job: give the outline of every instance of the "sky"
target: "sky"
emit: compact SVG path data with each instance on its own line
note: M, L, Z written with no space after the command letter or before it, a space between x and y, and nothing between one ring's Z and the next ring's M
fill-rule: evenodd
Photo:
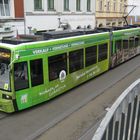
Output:
M139 16L140 16L140 0L128 0L128 5L135 5L137 7L135 8L134 9L130 14L130 15ZM129 6L128 9L128 13L132 8L132 6Z

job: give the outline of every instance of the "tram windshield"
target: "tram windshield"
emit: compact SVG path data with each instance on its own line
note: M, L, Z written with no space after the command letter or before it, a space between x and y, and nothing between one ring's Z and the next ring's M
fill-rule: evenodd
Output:
M10 89L10 71L9 67L10 61L10 51L9 50L0 48L0 89L9 91Z

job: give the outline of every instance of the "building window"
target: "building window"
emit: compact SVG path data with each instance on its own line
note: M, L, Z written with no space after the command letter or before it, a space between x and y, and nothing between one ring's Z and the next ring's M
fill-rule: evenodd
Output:
M116 3L114 3L113 8L115 12L116 10Z
M87 11L91 11L91 0L87 0Z
M44 83L43 76L43 64L42 59L39 59L35 60L31 60L30 63L31 77L31 83L32 87L35 86L39 85Z
M99 47L98 50L99 48L98 53L98 60L99 62L104 60L107 59L108 49L107 44L102 44L97 47Z
M84 49L81 49L79 50L73 51L69 53L69 72L71 73L79 70L83 68L84 66L83 50Z
M28 71L27 62L21 62L19 63L15 63L14 66L14 84L16 92L17 90L21 90L24 89L29 88L28 73Z
M111 10L110 9L110 2L108 0L107 5L107 11Z
M123 10L123 6L121 2L120 7L120 12L124 11Z
M54 0L48 0L48 9L49 11L53 11L54 9Z
M56 56L51 56L48 58L48 62L49 66L48 64L49 70L49 81L55 80L59 78L60 77L60 73L63 71L65 71L67 75L67 55L65 52L64 54L54 55Z
M76 11L80 11L81 9L81 1L80 0L76 0Z
M34 0L34 7L35 11L42 10L42 0Z
M69 11L69 0L64 0L64 11Z
M102 11L103 9L103 4L102 0L100 0L99 3L99 11Z
M0 0L0 16L10 16L10 11L9 4L9 0Z

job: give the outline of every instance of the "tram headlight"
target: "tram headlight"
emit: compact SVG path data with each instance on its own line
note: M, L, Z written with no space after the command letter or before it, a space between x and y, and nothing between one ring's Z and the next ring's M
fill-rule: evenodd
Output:
M8 99L8 100L12 99L12 97L8 95L4 94L2 94L2 98L4 99Z

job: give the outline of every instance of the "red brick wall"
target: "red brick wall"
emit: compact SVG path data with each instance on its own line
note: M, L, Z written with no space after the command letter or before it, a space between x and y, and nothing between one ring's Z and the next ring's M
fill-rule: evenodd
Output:
M24 16L24 7L23 0L14 0L15 12L15 18L23 18Z

